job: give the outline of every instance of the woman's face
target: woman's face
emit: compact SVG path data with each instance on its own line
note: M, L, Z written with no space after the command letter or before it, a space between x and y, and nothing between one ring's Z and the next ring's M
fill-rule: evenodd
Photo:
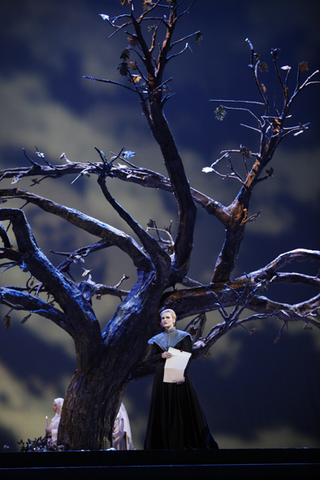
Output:
M53 407L52 408L55 414L57 411L58 406L56 402L54 400L53 405Z
M175 325L175 321L171 313L172 312L166 311L161 315L161 324L167 331Z

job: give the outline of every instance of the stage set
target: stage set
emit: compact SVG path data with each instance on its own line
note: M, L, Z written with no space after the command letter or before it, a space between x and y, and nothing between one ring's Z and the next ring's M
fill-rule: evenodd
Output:
M161 450L145 451L141 450L127 451L78 451L56 452L12 452L0 453L0 480L12 479L35 480L41 479L52 480L59 480L70 479L73 474L81 479L91 477L95 480L127 478L131 480L179 480L212 479L219 480L240 479L251 480L278 479L283 475L290 480L297 479L320 480L320 449L305 448L289 449L279 449L189 450Z

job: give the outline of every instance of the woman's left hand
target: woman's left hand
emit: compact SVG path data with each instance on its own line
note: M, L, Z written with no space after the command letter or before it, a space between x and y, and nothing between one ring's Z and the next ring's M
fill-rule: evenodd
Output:
M201 340L199 340L195 342L193 346L193 348L194 348L197 349L195 348L205 347L205 343Z

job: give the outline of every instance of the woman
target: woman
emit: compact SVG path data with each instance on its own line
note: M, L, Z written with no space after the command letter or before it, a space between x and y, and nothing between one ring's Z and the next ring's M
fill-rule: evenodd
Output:
M51 444L52 445L57 443L57 438L59 425L61 417L61 413L64 400L63 398L56 398L53 403L53 407L52 408L55 414L51 421L50 426L45 429L46 433L47 436L51 435L50 445Z
M167 351L170 347L192 353L192 340L190 334L176 329L176 316L173 310L168 309L161 312L161 324L166 331L151 338L148 343L152 344L152 350L147 360L158 361L155 372L153 386L149 416L144 447L146 449L208 449L219 448L211 433L192 383L187 374L187 367L184 373L185 381L177 383L163 383L165 360L173 355Z
M121 403L117 416L114 423L113 432L113 447L117 450L134 450L132 439L130 423L128 415L125 407L123 403Z

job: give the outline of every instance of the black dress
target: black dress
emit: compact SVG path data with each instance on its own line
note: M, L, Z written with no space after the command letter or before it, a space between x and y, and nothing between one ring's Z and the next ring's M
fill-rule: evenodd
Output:
M187 352L192 352L192 338L185 332L176 330L169 335L165 332L152 338L149 342L153 344L148 360L159 362L155 371L149 416L144 446L145 449L213 449L219 447L213 437L193 386L186 369L185 374L185 382L181 384L163 383L165 360L160 357L170 346ZM177 338L172 340L172 335Z

